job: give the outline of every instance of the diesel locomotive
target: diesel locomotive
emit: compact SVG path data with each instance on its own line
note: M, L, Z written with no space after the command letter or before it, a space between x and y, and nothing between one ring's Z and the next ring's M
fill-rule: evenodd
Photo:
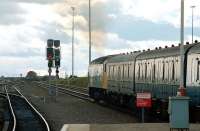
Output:
M93 60L89 66L89 93L90 97L98 101L102 100L111 102L119 105L123 105L136 109L136 94L144 92L150 92L152 96L152 101L153 105L151 110L157 112L162 116L166 116L167 112L168 102L169 96L176 96L179 87L180 79L180 43L177 47L173 45L170 47L165 46L164 48L156 47L154 51L149 49L146 51L137 51L125 54L121 54L106 56ZM184 86L186 89L186 93L190 98L190 112L195 115L199 113L200 107L200 43L196 40L192 45L187 42L184 46Z

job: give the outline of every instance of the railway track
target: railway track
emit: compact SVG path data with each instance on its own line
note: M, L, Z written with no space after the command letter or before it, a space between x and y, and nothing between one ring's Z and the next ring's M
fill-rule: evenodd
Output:
M36 84L35 86L38 86L42 88L48 89L50 86L55 87L57 92L73 96L74 97L76 97L93 103L100 104L98 105L108 108L112 108L110 109L116 110L120 112L122 112L126 114L132 115L132 116L137 118L138 120L139 121L141 113L139 110L133 110L126 107L119 106L116 104L117 105L110 103L109 103L102 101L96 102L91 98L90 98L88 93L84 93L81 89L81 91L78 91L78 88L74 89L73 87L71 88L61 87L57 85L50 84L43 82L41 82L35 81L31 83ZM160 119L156 118L156 119L152 117L149 114L147 118L146 116L147 121L152 122L166 122L164 119L164 121ZM24 81L23 82L24 84Z
M67 88L61 87L57 85L44 83L42 82L33 82L38 84L37 85L43 88L47 88L46 89L50 87L50 86L56 88L57 91L61 93L67 94L81 99L87 100L93 102L94 100L90 98L88 93L82 91L78 91L78 88L74 89L75 88Z
M79 87L71 85L58 84L54 84L52 85L63 87L70 89L76 90L84 92L88 92L88 88L83 87Z
M88 93L83 93L81 89L81 91L78 91L78 88L74 89L73 87L68 89L69 88L65 88L54 85L41 82L34 82L41 87L45 88L47 89L50 85L56 87L58 92L59 92L73 96L86 100L90 101L88 102L93 102L93 103L96 101L91 98L90 98ZM107 108L112 108L110 109L116 110L120 112L126 113L138 118L138 122L141 117L141 111L137 109L133 111L133 110L126 107L119 106L115 103L116 104L109 103L102 101L100 101L95 104L100 104L98 105L103 106ZM158 118L155 118L150 115L147 115L146 120L150 122L162 122L160 123L166 122L166 120L162 120Z
M48 86L53 86L58 89L57 90L57 91L63 93L63 94L67 94L81 99L86 100L93 103L96 101L94 99L90 98L88 93L84 93L81 91L77 91L78 88L74 89L75 88L69 88L71 89L60 87L55 85L49 84L42 82L33 82L35 83L41 87L47 89L50 87ZM105 103L104 101L98 101L100 102L96 102L96 104L100 104L99 105L104 107L113 109L121 112L130 114L136 116L135 112L133 112L129 109L128 109L114 105L109 103Z
M89 91L88 88L80 87L75 86L71 85L57 84L50 84L57 87L58 87L67 89L80 92L87 94L88 94ZM46 82L40 82L43 83L49 84Z
M5 86L4 89L5 93L0 95L6 97L9 107L9 124L7 127L7 131L50 131L49 125L48 124L44 117L43 117L23 95L16 87L12 87L12 89ZM12 90L12 94L10 93L10 89Z

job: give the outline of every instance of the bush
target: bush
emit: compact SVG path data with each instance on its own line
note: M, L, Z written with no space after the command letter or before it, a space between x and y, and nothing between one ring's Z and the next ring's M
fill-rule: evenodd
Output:
M58 80L53 81L53 83L62 84L67 85L71 85L79 87L84 87L84 88L88 87L88 77L69 77L69 78Z

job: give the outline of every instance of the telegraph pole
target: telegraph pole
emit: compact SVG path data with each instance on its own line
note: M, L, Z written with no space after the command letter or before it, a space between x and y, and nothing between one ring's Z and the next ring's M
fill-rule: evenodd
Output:
M180 38L181 43L180 48L180 59L181 57L180 66L180 86L178 91L180 94L178 95L183 96L187 95L186 94L186 91L184 85L184 0L181 0L181 23Z
M89 0L89 65L91 62L91 43L92 45L91 38L91 0Z
M194 8L197 6L191 6L192 12L192 45L194 41L193 41L194 29L193 31L194 27Z
M72 22L72 78L74 75L74 21L75 11L75 7L71 7L73 15Z

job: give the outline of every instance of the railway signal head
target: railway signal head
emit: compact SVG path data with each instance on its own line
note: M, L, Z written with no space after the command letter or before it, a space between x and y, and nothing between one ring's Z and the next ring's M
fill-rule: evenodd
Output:
M47 47L47 60L53 60L54 58L54 49L49 47Z
M60 54L61 56L60 52L60 49L54 49L54 53L55 59L60 59Z
M48 39L47 42L47 47L52 48L53 48L54 40L52 39Z
M60 59L55 59L55 67L60 67Z
M53 67L53 60L48 60L48 66L49 68Z
M60 66L61 53L60 52L60 40L58 40L48 39L47 42L46 55L48 62L48 67L50 68L54 67L59 68Z
M59 48L60 46L60 40L54 40L54 47Z

